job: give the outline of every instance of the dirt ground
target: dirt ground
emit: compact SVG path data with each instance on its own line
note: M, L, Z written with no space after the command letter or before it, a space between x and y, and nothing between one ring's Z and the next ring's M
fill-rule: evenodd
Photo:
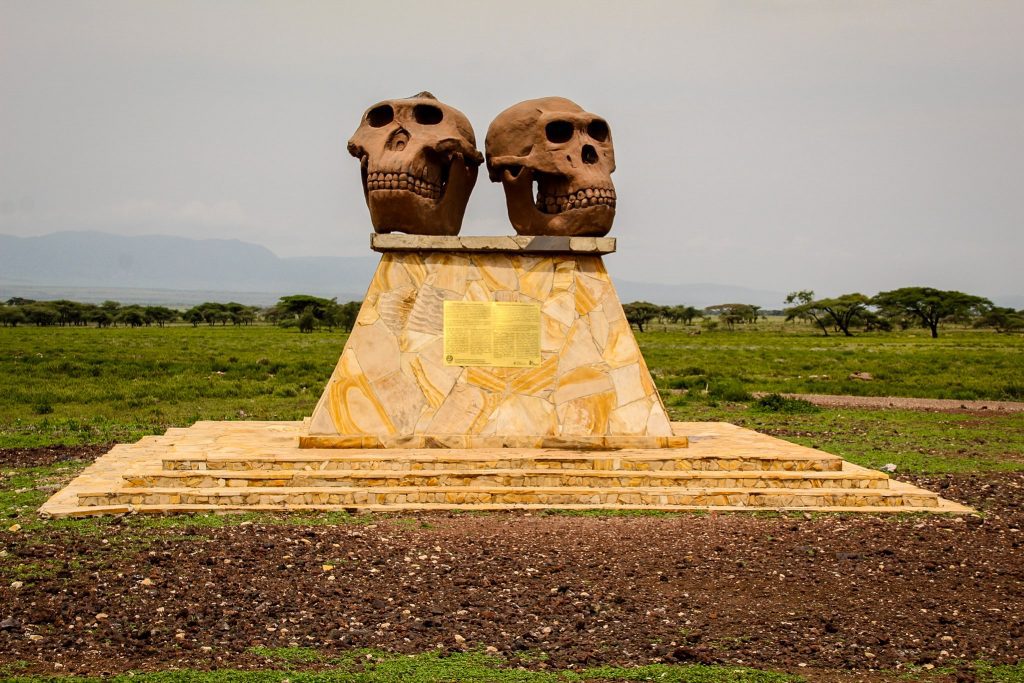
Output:
M493 647L515 664L538 668L690 662L736 664L795 672L812 680L869 679L911 667L955 667L954 679L971 680L970 661L1015 663L1024 659L1024 473L911 478L914 483L983 510L984 517L713 514L607 517L523 513L379 515L357 524L302 527L254 523L218 528L138 529L122 522L93 535L52 525L30 533L1 531L4 576L20 567L22 586L0 585L0 665L28 662L25 672L103 674L135 670L266 666L253 647L306 646L331 656L364 646L404 653ZM2 465L33 464L94 456L103 449L0 451Z
M93 461L110 450L114 444L93 445L70 447L61 446L9 449L0 449L0 466L7 468L14 468L37 467L49 465L59 462L72 460Z
M1024 412L1024 402L1006 401L912 398L906 397L888 397L810 394L782 394L788 398L801 399L823 407L849 407L869 409L886 409L890 408L944 412L976 412L1009 413ZM754 396L759 397L768 395L764 392L755 392Z

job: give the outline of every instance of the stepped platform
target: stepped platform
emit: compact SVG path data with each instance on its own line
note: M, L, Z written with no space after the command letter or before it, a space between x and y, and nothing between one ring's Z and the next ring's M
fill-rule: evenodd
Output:
M688 437L687 448L624 449L608 451L508 448L461 450L437 449L333 449L299 448L299 438L307 428L304 422L199 422L191 427L170 429L162 436L145 437L135 444L116 446L45 503L40 513L54 517L139 512L157 513L262 510L346 510L557 509L770 510L972 513L971 509L832 455L724 423L671 423L675 435Z

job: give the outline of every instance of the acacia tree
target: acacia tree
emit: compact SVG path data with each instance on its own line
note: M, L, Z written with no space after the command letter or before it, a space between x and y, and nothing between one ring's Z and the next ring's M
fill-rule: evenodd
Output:
M692 306L677 305L668 307L662 307L661 315L668 320L674 323L681 323L685 325L690 325L696 317L701 316L701 310Z
M263 313L265 319L282 325L298 324L300 331L309 332L318 327L326 327L330 330L339 327L346 331L351 331L362 303L357 301L339 304L335 298L328 299L304 294L281 297L277 303Z
M350 332L356 321L361 306L361 302L348 302L344 304L338 304L332 300L332 304L326 311L324 318L324 322L332 331L334 327L338 327L347 332Z
M755 323L759 315L760 307L755 305L732 303L709 306L704 309L705 313L714 315L718 315L721 321L726 323L731 330L736 323Z
M865 295L858 293L842 295L838 297L807 301L799 305L786 310L788 320L798 317L811 318L818 322L827 337L828 332L825 326L825 315L846 336L853 336L850 330L855 321L863 319L868 312L867 308L871 300Z
M830 317L845 336L852 336L850 329L851 324L865 313L870 301L869 297L859 293L852 293L829 299L825 299L818 302L821 307Z
M626 304L622 306L627 320L630 325L636 325L641 333L645 330L643 326L661 315L662 310L660 306L644 301L639 301Z
M994 305L988 299L952 290L940 290L928 287L906 287L877 294L871 300L871 304L878 307L884 315L895 317L903 316L920 322L922 326L930 329L932 338L937 338L939 322L953 317L968 318L976 317L991 309Z
M167 307L161 306L146 306L143 311L147 321L147 327L151 322L155 322L159 327L163 327L167 323L176 320L179 316L178 312Z
M1006 333L1024 330L1024 310L1018 311L1008 307L994 307L981 315L974 323L974 327L978 328L985 327L991 327L997 332L1002 333Z
M108 328L115 324L115 316L106 310L98 307L95 307L90 313L89 320L95 323L98 328Z
M59 314L56 308L48 302L37 302L20 306L28 322L40 327L55 325L59 320Z
M788 294L785 300L786 304L792 305L784 310L787 322L797 319L812 321L819 326L825 336L829 336L829 334L822 311L814 299L814 290L800 290Z
M67 300L58 300L49 303L58 312L58 325L62 326L79 326L85 324L86 320L86 314L89 307L78 302Z
M5 326L15 327L20 323L24 323L28 320L24 312L18 306L0 306L0 325Z
M142 307L133 305L123 307L118 313L115 319L119 322L132 328L141 327L147 323L147 318Z
M316 319L313 307L309 306L303 311L298 320L298 326L301 333L312 333L316 324Z

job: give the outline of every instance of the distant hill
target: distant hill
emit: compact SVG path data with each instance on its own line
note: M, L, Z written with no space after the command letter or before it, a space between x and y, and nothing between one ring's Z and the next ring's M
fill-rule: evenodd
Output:
M123 236L91 231L71 231L26 238L0 235L0 300L16 296L39 299L67 298L82 301L113 299L126 303L143 303L187 305L208 300L232 300L248 304L271 304L281 295L301 292L347 300L362 299L379 258L374 254L358 257L281 258L263 246L238 240L202 240L165 236ZM784 294L715 284L669 285L616 280L616 286L623 301L646 300L654 303L702 306L735 301L779 308Z
M62 298L95 302L112 299L127 303L189 305L207 300L232 301L253 305L269 305L286 294L305 293L348 301L363 298L379 256L282 258L260 245L237 240L203 240L166 236L123 236L91 231L69 231L28 238L0 235L0 301L15 296L46 300ZM642 300L664 305L684 304L700 307L723 303L750 303L769 309L782 308L785 293L712 283L658 284L618 279L614 282L623 302ZM999 305L1024 308L1024 296L1012 295L992 298Z
M89 290L103 290L115 295L118 290L166 290L170 292L225 293L260 293L271 303L280 295L300 292L344 299L358 299L363 296L378 260L372 255L351 258L333 257L281 258L262 246L237 240L202 240L165 236L121 236L98 232L61 232L38 237L23 238L0 235L0 291L14 293L59 290L77 293L81 301ZM163 302L178 295L163 291L159 296Z

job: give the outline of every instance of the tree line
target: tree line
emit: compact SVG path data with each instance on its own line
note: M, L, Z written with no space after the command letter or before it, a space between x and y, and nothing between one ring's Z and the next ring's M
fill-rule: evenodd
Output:
M941 324L957 324L991 328L1003 333L1024 331L1024 310L995 306L989 299L960 292L923 287L909 287L880 293L871 298L857 292L829 298L817 298L812 290L792 291L786 298L787 307L779 311L765 310L754 304L728 303L699 308L685 305L662 306L643 301L628 303L623 306L627 321L641 332L652 323L692 325L698 318L707 327L712 329L721 324L732 330L738 325L750 325L770 314L782 314L787 321L802 321L817 327L826 337L833 333L852 336L855 330L878 331L924 327L936 338ZM0 305L0 325L139 327L185 322L195 326L240 326L261 322L296 328L305 334L319 329L351 331L362 302L339 303L334 299L298 294L282 297L271 307L248 306L235 302L206 302L182 311L163 306L125 305L112 301L95 304L66 300L42 301L13 297Z
M787 307L779 311L766 311L757 305L737 303L718 304L700 309L690 306L661 306L642 301L623 305L627 321L641 332L652 322L691 324L698 317L709 327L716 327L720 323L732 330L738 325L751 324L771 313L783 314L787 322L799 320L818 327L825 336L834 333L852 337L855 330L884 331L922 327L929 330L933 338L938 337L940 324L953 324L993 329L1003 333L1024 331L1024 310L995 306L989 299L952 290L942 290L926 287L908 287L879 293L872 297L857 293L819 299L812 290L802 290L790 293L785 300Z
M335 300L307 295L290 295L281 298L271 307L249 306L235 302L206 302L181 311L169 307L132 304L123 305L115 301L106 301L100 304L85 303L68 300L39 301L18 297L10 298L0 306L0 325L10 327L21 325L73 327L95 326L102 328L121 326L135 328L155 325L159 327L178 322L190 323L194 328L200 325L217 326L241 326L263 321L285 327L294 327L305 333L324 328L350 330L354 324L361 302L351 302L340 304Z

